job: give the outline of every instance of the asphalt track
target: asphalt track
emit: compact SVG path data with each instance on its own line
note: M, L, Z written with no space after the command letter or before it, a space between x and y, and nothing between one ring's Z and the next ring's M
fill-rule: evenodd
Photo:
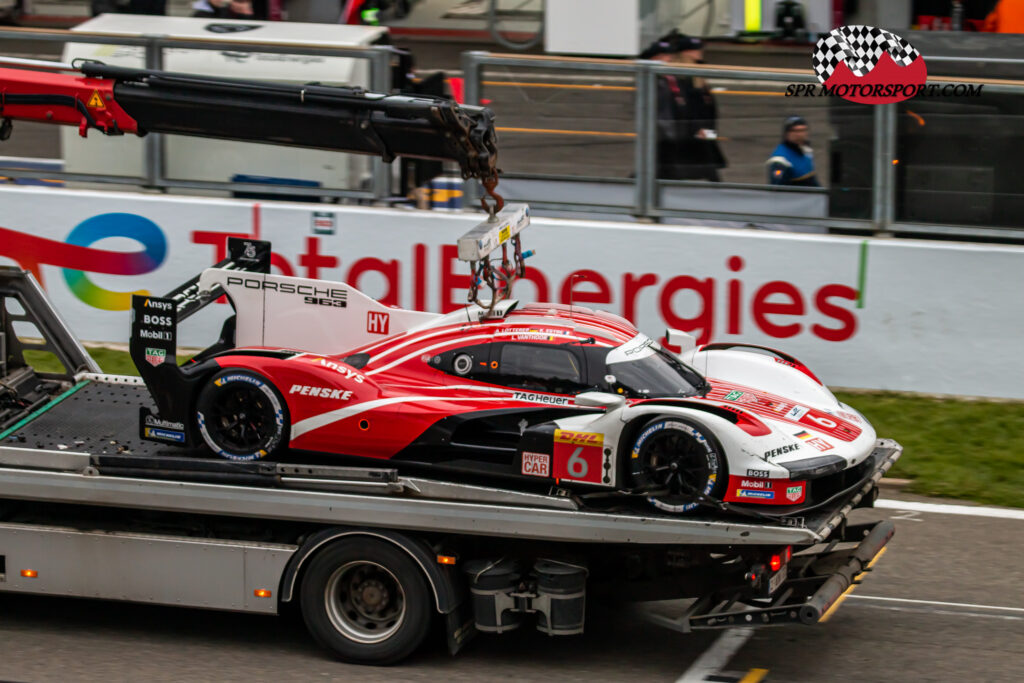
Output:
M439 641L431 641L408 663L389 669L358 667L337 662L311 642L297 614L271 617L71 599L0 594L0 681L306 681L310 680L411 681L551 680L566 681L840 681L1019 681L1024 670L1024 570L1021 563L1024 540L1024 519L1007 518L887 509L857 511L858 518L895 518L898 529L883 559L826 623L811 627L799 625L684 635L648 622L640 616L591 602L584 636L551 638L529 629L500 636L478 636L460 655L450 658ZM665 603L657 607L665 615L677 614L682 604Z

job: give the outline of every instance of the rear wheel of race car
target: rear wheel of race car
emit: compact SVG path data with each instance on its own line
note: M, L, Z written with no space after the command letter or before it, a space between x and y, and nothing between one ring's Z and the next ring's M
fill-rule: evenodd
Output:
M719 498L726 486L728 477L724 453L718 441L707 427L690 419L674 417L659 417L645 424L635 437L629 459L631 480L635 489L653 491L648 501L660 510L673 513L687 513L697 509L702 499Z
M196 418L199 431L206 445L215 453L225 458L242 461L261 459L286 447L288 442L288 413L284 400L270 382L259 374L247 370L225 369L212 376L200 391L196 406Z
M303 575L300 597L301 610L309 631L320 644L350 662L381 665L393 664L412 654L420 645L430 630L433 600L431 591L422 571L407 553L389 543L367 538L352 538L339 541L316 555Z

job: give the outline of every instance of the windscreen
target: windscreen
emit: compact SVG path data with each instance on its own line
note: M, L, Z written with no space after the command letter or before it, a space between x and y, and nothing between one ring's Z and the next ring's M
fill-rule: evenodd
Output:
M660 347L652 340L643 335L638 337L608 352L606 357L605 390L632 398L650 398L687 397L701 394L706 384L704 378L696 371L683 363Z

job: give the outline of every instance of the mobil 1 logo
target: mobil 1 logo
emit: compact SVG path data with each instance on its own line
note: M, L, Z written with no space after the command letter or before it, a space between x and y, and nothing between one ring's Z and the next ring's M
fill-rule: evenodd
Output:
M141 361L155 367L169 360L173 363L176 356L176 339L177 317L176 303L171 299L149 296L133 295L132 300L130 346L131 355L137 366Z

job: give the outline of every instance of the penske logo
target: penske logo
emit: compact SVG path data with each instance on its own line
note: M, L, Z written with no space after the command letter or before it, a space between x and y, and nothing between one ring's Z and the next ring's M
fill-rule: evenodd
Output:
M308 396L339 400L349 400L353 392L350 390L344 390L332 388L293 384L289 390L289 394L298 394Z

